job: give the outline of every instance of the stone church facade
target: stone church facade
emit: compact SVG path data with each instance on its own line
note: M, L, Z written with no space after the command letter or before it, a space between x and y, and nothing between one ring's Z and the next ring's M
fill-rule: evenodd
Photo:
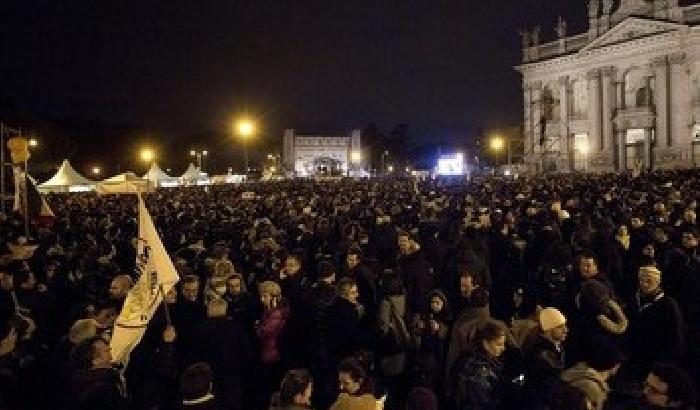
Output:
M539 28L523 31L523 62L515 68L522 74L524 107L525 165L534 172L599 172L664 169L700 166L700 4L684 5L677 0L589 0L589 31L575 35L567 35L566 22L560 19L555 29L557 40L540 44Z

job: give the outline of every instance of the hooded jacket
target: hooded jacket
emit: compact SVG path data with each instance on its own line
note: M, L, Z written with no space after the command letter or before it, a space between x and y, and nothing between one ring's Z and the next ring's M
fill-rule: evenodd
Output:
M563 372L561 378L565 382L584 393L588 402L592 405L592 410L602 410L607 400L610 389L603 374L590 367L584 362L580 362L573 367Z

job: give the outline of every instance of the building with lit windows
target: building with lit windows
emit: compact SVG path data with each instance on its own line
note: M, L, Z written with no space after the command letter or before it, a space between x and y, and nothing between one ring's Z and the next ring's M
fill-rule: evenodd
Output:
M296 134L294 129L288 129L284 131L283 144L283 163L286 171L300 177L323 176L346 176L361 177L367 175L368 156L362 146L360 130L354 129L345 135Z
M676 0L589 0L589 31L568 36L565 20L560 19L555 29L556 41L540 43L540 28L523 31L523 62L515 68L522 74L524 104L525 164L534 172L567 172L580 171L599 172L680 168L700 165L700 5Z

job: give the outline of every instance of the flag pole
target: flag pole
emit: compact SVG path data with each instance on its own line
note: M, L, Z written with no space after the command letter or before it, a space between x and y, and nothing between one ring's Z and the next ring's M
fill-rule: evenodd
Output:
M162 283L160 284L159 285L159 293L160 291L162 297L162 301L161 303L164 309L165 316L166 318L166 322L168 327L172 326L172 322L170 313L167 301L166 301Z
M0 210L4 215L6 211L6 206L5 202L6 198L5 173L5 126L3 122L0 122Z
M28 168L28 155L25 155L24 168L24 219L25 237L29 240L29 225L28 204L28 190L29 188L28 183L29 179ZM28 151L29 149L28 147L24 148ZM20 138L21 136L21 128L20 130Z

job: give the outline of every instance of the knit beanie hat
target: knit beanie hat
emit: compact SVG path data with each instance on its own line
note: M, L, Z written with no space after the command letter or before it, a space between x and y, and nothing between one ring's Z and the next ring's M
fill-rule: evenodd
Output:
M547 331L562 325L566 324L566 319L564 315L558 310L555 308L549 307L542 310L540 314L539 319L540 326L543 331Z

